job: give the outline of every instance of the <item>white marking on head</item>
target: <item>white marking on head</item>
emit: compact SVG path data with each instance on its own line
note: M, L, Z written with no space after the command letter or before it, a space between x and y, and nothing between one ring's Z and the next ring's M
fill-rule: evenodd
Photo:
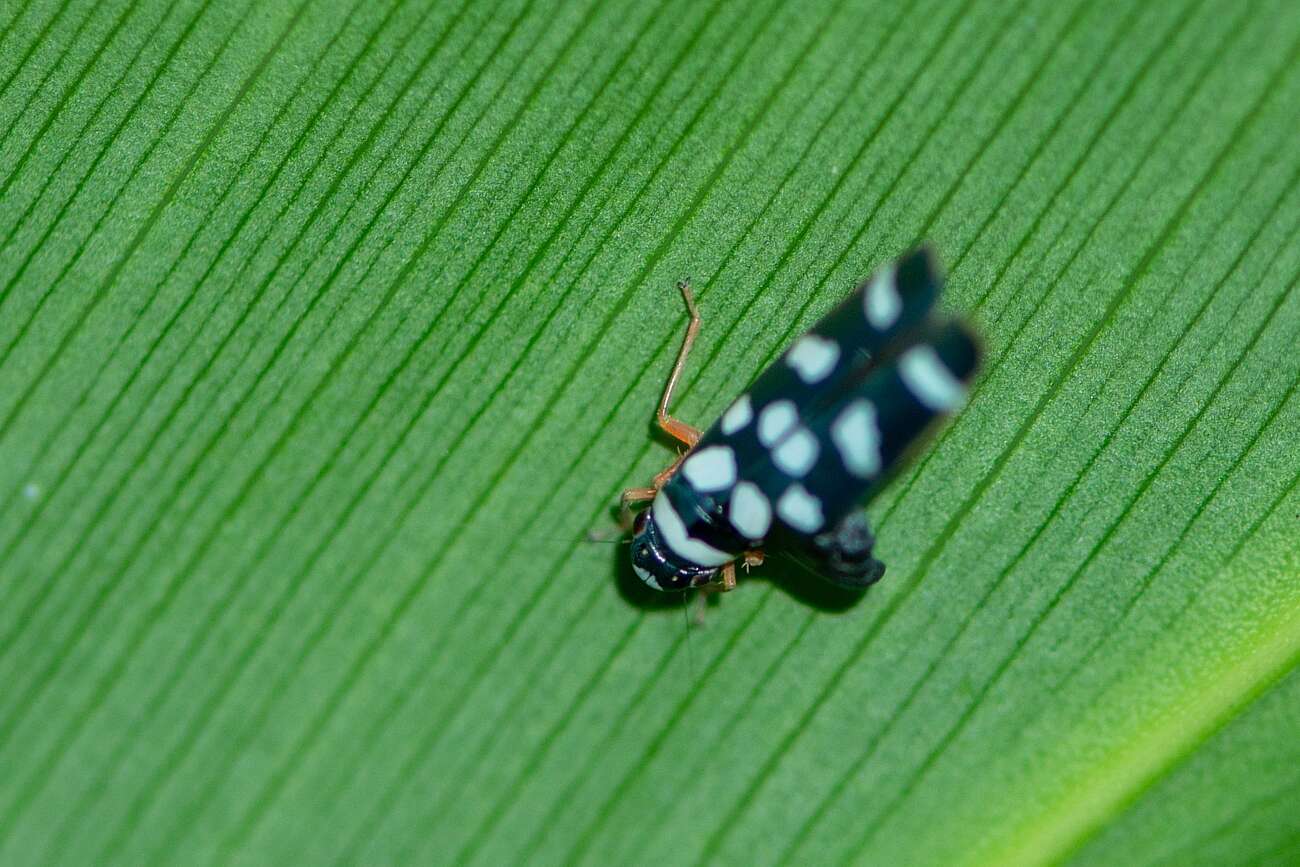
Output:
M785 438L773 451L773 458L778 467L788 475L794 478L803 478L813 466L819 454L819 446L816 438L807 428L799 427Z
M821 530L824 524L821 502L807 491L802 485L796 483L786 490L777 501L777 514L793 529L807 533L813 533Z
M813 334L808 334L801 337L788 352L786 361L796 372L800 379L807 384L814 384L823 380L831 373L840 355L840 348L836 342L830 339Z
M831 425L830 434L846 467L852 474L861 478L869 478L879 473L882 461L880 450L881 440L876 409L871 402L865 399L858 399L845 408Z
M952 373L942 361L932 347L927 345L918 345L902 353L899 362L899 374L904 383L921 404L936 412L947 412L957 409L964 402L966 394L965 386Z
M879 271L864 292L864 309L867 320L875 329L883 331L894 325L902 311L902 301L896 286L896 272L894 266L891 265Z
M634 564L632 567L637 576L645 583L652 588L656 590L663 591L662 587L652 573Z
M697 565L705 567L721 566L735 559L734 555L723 552L702 541L689 537L685 524L672 505L665 492L661 490L656 496L652 506L653 517L657 526L669 548L679 556Z
M731 435L747 426L753 417L751 398L747 394L741 396L724 414L721 421L721 429L724 434Z
M758 434L760 442L765 446L770 447L780 440L784 435L798 423L798 416L796 408L793 402L789 400L778 400L766 406L760 414L758 424Z
M771 522L771 507L767 498L756 485L748 481L742 481L734 488L729 507L729 518L732 526L746 538L752 540L761 540L769 530Z
M681 468L684 476L697 491L710 492L725 490L735 484L737 476L737 469L734 451L729 447L722 444L704 448L688 457Z

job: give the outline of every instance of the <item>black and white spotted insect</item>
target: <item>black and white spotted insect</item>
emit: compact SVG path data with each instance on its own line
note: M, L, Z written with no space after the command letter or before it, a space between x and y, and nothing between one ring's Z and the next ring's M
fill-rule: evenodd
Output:
M650 588L667 591L712 585L733 589L738 561L747 567L763 563L765 547L778 543L815 566L827 579L844 586L864 587L882 578L885 566L872 556L874 539L863 508L904 454L936 418L960 408L980 357L979 345L967 326L934 313L942 282L929 249L921 247L878 271L796 342L743 393L705 434L668 414L669 403L701 322L688 281L678 284L691 316L686 335L656 412L659 426L689 449L644 488L631 488L621 494L622 524L632 531L631 558L634 571ZM632 503L652 503L632 520Z

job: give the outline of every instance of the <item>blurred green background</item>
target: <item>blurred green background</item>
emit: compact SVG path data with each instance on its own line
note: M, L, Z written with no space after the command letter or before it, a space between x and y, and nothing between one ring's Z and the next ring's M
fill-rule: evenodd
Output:
M0 12L0 855L4 864L541 863L1300 864L1300 295L1299 11L1293 2L553 0L4 0ZM693 276L705 322L677 413L704 426L798 333L870 271L920 238L931 238L949 270L948 305L981 323L990 359L968 409L873 506L888 579L847 609L816 604L781 566L757 570L692 628L679 599L655 605L625 587L624 547L586 543L623 487L642 484L674 454L649 421L684 323L673 281Z

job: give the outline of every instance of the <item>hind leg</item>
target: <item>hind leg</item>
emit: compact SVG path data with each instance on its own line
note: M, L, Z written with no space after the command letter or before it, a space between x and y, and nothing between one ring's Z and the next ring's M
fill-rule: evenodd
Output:
M657 422L664 431L687 446L692 448L699 440L701 433L698 429L670 415L668 409L670 401L699 330L700 320L688 278L678 283L678 287L682 294L688 309L689 323L676 361L670 373L656 413Z
M700 322L689 280L683 280L677 284L686 303L690 319L677 359L669 375L656 412L656 419L661 429L689 448L697 443L701 435L699 430L669 414L668 409L673 394L698 332ZM620 498L619 522L626 531L632 528L631 504L652 500L659 490L674 474L684 458L685 454L679 454L674 462L655 476L651 487L625 489Z

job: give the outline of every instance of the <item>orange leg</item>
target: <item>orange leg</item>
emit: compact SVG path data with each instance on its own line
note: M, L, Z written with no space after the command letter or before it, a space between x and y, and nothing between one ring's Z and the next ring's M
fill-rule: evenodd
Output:
M664 431L687 446L692 448L698 441L702 433L692 426L668 414L668 406L699 329L700 318L694 302L693 294L687 279L677 284L686 303L690 319L686 333L676 361L668 379L656 413L657 422ZM631 504L652 500L659 490L674 474L684 458L685 454L679 454L673 463L654 477L651 487L626 489L620 498L620 522L626 530L632 527Z
M653 488L657 491L673 476L684 459L686 454L679 454L677 458L666 468L655 476L652 481Z
M736 585L736 570L737 562L748 572L750 568L761 565L765 559L763 551L759 550L745 551L738 561L733 561L721 567L718 581L705 586L706 590L715 588L721 592L728 592L734 589Z
M696 626L703 626L705 621L705 613L708 605L708 601L713 594L729 592L736 587L736 569L738 561L747 571L752 567L761 565L765 558L763 551L759 550L746 551L738 560L730 562L720 568L718 579L700 587L696 607L696 612L693 619Z
M683 280L677 284L686 303L690 319L685 336L676 361L667 381L657 412L657 422L665 432L689 447L693 447L700 438L701 432L692 426L668 414L668 406L699 329L700 319L694 300L689 280Z
M620 523L626 531L632 528L631 504L653 500L655 496L662 487L675 472L685 456L680 454L675 461L668 467L655 476L650 487L624 489L620 499Z
M633 523L631 509L632 503L653 500L658 491L659 485L654 487L638 488L632 488L624 490L620 499L620 524L625 531L631 531Z
M744 552L738 561L733 561L723 566L720 571L720 588L722 592L728 592L734 589L736 585L736 568L737 562L748 572L750 568L761 565L765 558L763 551L759 550L750 550Z

